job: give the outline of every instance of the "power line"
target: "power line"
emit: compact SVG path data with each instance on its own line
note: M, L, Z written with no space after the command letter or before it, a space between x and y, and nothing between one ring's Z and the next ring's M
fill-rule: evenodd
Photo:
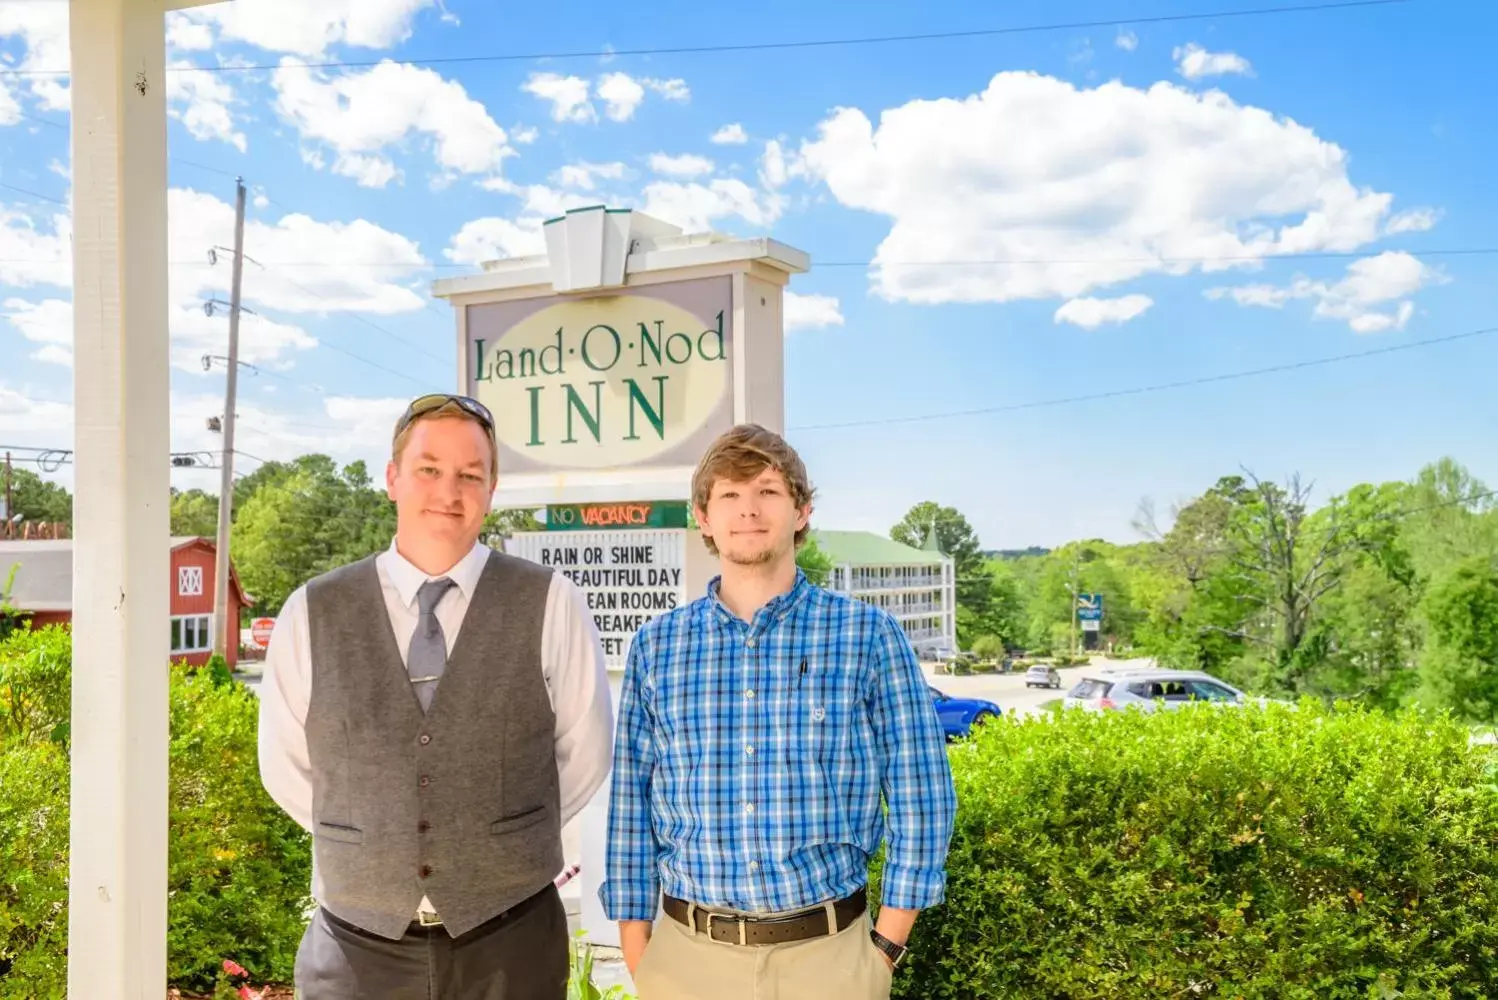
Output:
M37 192L5 183L0 183L0 187L12 191L40 200L56 204L71 209L70 203L62 199L56 198Z
M1371 256L1380 251L1368 249L1360 251L1313 251L1286 253L1235 254L1192 256L1158 256L1071 258L1008 258L920 261L880 260L858 261L812 261L812 268L895 267L1028 266L1050 266L1130 263L1147 264L1178 264L1232 262L1267 262L1284 260L1355 259ZM1428 250L1400 250L1417 256L1473 256L1498 254L1498 247L1478 247L1474 248L1436 248Z
M1236 380L1257 376L1305 369L1465 340L1498 332L1498 325L1461 333L1323 358L1125 389L1006 405L901 417L893 417L809 425L787 428L798 432L913 423L980 415L991 415L1130 396Z
M643 56L751 52L919 42L1089 29L1130 25L1137 26L1216 19L1317 12L1407 4L1413 0L1338 0L1332 2L1149 16L1140 16L939 32L746 43L603 50L480 54L465 56L351 61L347 60L277 64L241 64L210 66L168 67L167 72L194 72L215 73L269 71L291 68L315 69L376 67L386 62L404 65L425 66L514 61L616 58L624 56ZM68 70L16 70L0 70L0 76L36 77L68 75Z
M1359 259L1374 256L1381 252L1403 252L1422 257L1498 255L1498 246L1492 247L1439 247L1427 249L1386 248L1382 251L1371 248L1359 251L1313 251L1281 253L1155 257L1025 258L960 259L919 261L843 260L818 261L812 254L812 271L825 268L1009 266L1100 265L1125 263L1156 264L1214 263L1235 261L1269 263L1281 261ZM260 262L266 268L343 268L394 269L418 271L425 269L468 269L471 264L428 261L419 264L387 261L270 261ZM33 259L9 258L0 260L0 264L11 265L51 266L70 262L64 259ZM204 267L213 265L203 260L169 260L169 265Z

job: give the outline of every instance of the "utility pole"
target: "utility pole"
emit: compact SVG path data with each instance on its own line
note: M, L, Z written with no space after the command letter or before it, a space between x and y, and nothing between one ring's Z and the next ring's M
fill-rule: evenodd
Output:
M5 503L3 515L0 520L4 528L3 535L8 536L10 532L10 526L13 522L14 512L12 457L8 450L5 457Z
M229 340L225 410L223 420L221 479L216 546L216 568L214 588L214 652L226 657L231 634L234 642L238 643L239 625L238 620L230 621L230 532L233 497L233 465L240 312L243 266L243 249L246 190L242 178L236 178L236 213L230 308L229 315Z

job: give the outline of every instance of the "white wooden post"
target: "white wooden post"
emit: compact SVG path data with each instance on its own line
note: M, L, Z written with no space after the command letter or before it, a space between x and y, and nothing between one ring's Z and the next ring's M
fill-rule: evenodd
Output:
M169 385L167 285L166 141L164 12L192 4L174 0L70 0L75 348L75 451L72 742L68 993L77 1000L161 1000L165 995L166 943L169 597Z

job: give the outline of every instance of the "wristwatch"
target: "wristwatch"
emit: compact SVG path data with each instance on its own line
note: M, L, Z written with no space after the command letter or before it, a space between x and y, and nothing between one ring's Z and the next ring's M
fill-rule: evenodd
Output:
M907 948L894 942L875 930L871 930L870 934L872 942L877 948L891 959L893 965L897 968L907 953Z

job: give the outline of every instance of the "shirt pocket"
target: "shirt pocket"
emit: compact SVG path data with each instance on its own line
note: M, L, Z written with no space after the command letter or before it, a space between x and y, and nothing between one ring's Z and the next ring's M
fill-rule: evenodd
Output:
M788 749L793 758L815 763L821 771L825 780L831 780L858 763L848 758L864 746L861 730L867 725L858 683L858 664L846 661L806 658L798 669L786 705L785 723Z

